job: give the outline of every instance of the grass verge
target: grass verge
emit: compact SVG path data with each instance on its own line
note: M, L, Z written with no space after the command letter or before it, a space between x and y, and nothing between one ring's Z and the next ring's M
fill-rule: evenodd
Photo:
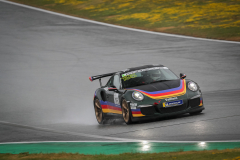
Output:
M12 1L37 7L62 13L75 16L124 26L160 32L169 33L199 37L217 39L240 41L240 0L10 0Z
M24 159L24 160L28 159L35 160L50 160L48 159L55 160L73 160L77 159L86 160L122 160L122 159L127 160L129 159L134 160L142 160L140 159L149 160L157 160L161 159L168 160L191 160L195 159L200 160L240 160L240 149L226 149L225 150L221 150L199 151L176 152L154 153L127 153L116 155L85 155L76 153L76 154L69 153L65 153L37 154L31 154L27 153L13 154L0 154L0 160L12 160L16 159L20 160Z

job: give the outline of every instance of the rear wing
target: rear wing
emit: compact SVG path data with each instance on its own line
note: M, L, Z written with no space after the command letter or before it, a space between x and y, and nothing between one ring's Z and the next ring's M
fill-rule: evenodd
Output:
M99 79L100 85L102 88L101 78L102 78L114 75L116 72L112 72L114 73L111 73L99 75L89 77L89 79L91 82L97 79Z

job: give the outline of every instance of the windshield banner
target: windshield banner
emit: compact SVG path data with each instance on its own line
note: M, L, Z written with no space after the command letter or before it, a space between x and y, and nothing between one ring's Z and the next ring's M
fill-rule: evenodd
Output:
M133 71L126 73L122 74L122 78L123 77L136 73L147 71L151 70L164 69L169 69L166 67L155 67L151 68L147 68L134 71Z

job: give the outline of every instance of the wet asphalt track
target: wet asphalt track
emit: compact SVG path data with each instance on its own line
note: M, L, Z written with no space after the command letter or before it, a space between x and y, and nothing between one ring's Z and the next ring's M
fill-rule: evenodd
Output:
M239 104L240 98L240 68L240 44L235 44L178 38L150 34L120 29L79 21L0 2L0 135L0 142L39 141L102 141L128 139L166 141L213 141L240 140L240 108ZM144 64L160 64L168 66L177 74L184 72L188 78L198 82L203 92L205 109L202 114L194 116L185 115L152 121L147 121L131 125L125 125L122 120L109 120L103 125L98 125L95 119L92 100L95 89L99 86L98 82L89 82L88 77L94 75L116 71Z

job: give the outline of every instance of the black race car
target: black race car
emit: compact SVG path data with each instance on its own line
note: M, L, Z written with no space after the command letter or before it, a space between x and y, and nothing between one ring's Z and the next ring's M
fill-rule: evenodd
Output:
M181 73L180 78L173 73L173 72L163 65L146 65L144 66L136 67L117 72L89 77L90 82L91 81L99 79L101 87L95 91L93 102L95 111L96 118L99 124L103 123L104 119L113 115L121 115L127 124L147 118L169 116L187 113L193 114L197 114L204 110L202 94L200 88L197 83L189 79L185 79L186 75ZM106 85L102 86L101 82L101 78L107 77L111 76Z

